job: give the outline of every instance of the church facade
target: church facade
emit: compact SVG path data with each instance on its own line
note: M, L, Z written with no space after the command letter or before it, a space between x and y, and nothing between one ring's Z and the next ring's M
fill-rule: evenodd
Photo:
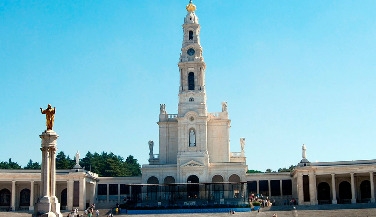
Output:
M186 7L187 11L183 25L183 38L177 73L179 73L178 109L177 113L168 113L165 104L161 104L158 123L159 129L158 153L154 153L154 142L149 140L149 163L142 166L142 177L102 177L78 167L68 170L56 170L56 196L60 202L62 210L70 210L74 208L84 209L90 204L95 203L98 208L111 208L117 203L131 203L135 206L186 206L229 205L246 206L251 198L259 197L271 199L276 205L285 205L293 203L301 205L335 204L340 203L375 203L375 186L374 179L376 168L376 160L329 162L320 162L312 163L307 160L305 147L303 144L301 161L292 172L278 173L263 173L249 174L244 151L245 138L240 138L241 152L230 152L230 120L226 102L222 102L220 112L208 112L205 79L206 66L200 41L200 26L198 17L195 12L196 6L190 2ZM0 170L0 210L33 210L35 204L42 195L40 170Z

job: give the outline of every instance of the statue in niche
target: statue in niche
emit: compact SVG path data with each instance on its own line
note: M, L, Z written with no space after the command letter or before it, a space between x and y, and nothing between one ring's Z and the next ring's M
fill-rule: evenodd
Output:
M166 104L160 104L160 114L166 114L165 105Z
M227 102L222 102L222 112L227 112Z
M41 108L40 107L41 113L46 115L46 122L47 130L52 130L54 122L54 118L56 110L56 107L52 108L50 104L48 104L48 107L44 110Z
M306 159L306 148L305 144L303 144L302 149L302 158L305 159Z
M240 138L241 152L244 153L245 142L245 138Z
M154 158L153 149L154 143L151 139L148 143L149 147L149 158L152 159Z
M191 129L189 133L189 147L193 147L196 146L196 141L195 143L196 138L195 137L195 133L193 129Z

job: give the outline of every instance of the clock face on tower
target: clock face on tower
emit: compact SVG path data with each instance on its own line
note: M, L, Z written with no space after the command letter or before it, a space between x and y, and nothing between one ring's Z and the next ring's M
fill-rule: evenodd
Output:
M195 54L195 50L192 48L190 48L187 50L187 54L190 56L194 55Z

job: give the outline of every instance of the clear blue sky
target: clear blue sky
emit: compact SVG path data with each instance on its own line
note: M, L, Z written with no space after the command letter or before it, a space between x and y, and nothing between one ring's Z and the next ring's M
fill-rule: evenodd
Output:
M268 168L275 170L297 164L301 159L301 147L303 143L307 145L307 158L311 161L327 161L376 159L376 1L321 0L271 1L194 0L201 27L201 43L206 64L206 82L209 113L221 111L221 101L227 101L231 124L231 152L240 151L239 138L245 137L248 168L264 171ZM177 113L179 77L177 65L182 41L182 26L188 0L172 1L8 1L0 1L0 146L0 161L6 161L10 158L25 167L29 159L40 162L41 156L39 136L45 128L45 118L39 111L40 107L46 108L48 102L57 108L54 130L60 135L57 148L72 158L78 149L82 156L88 152L112 152L125 158L131 154L142 164L148 163L148 140L154 140L158 145L158 124L159 104L165 103L167 113Z

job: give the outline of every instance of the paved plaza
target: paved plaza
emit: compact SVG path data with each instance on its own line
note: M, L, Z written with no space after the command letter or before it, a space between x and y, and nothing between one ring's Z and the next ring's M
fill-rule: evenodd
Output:
M242 217L263 216L272 217L274 213L279 217L291 217L295 216L302 217L312 217L316 216L321 217L376 217L376 208L370 209L351 209L329 210L298 210L295 214L291 211L274 211L248 212L231 214L225 213L214 213L192 214L165 214L143 215L115 215L121 217L129 216L142 217L224 217L233 216ZM0 212L0 217L30 217L31 214L24 212ZM63 213L63 216L67 216L69 214L67 213ZM103 211L100 216L105 216Z

